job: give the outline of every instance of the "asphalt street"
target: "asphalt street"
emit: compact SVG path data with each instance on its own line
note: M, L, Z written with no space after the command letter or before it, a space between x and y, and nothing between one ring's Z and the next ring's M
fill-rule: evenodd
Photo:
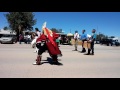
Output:
M33 61L34 63L37 55L38 54L33 52L35 48L31 48L30 44L21 44L21 46L18 42L17 44L0 44L0 78L120 78L120 46L116 47L117 46L107 46L103 45L95 44L95 55L83 55L85 54L78 52L82 49L81 46L77 46L79 51L71 51L74 50L74 46L66 45L60 45L60 49L62 52L63 56L58 58L61 65L52 65L51 62L52 59L51 58L47 52L43 53L42 60L41 62L44 64L40 65L32 65Z

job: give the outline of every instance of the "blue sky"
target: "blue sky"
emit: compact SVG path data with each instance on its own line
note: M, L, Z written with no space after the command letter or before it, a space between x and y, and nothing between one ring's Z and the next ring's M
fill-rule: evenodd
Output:
M47 28L52 29L50 28L62 29L66 34L70 32L71 30L71 33L74 33L76 29L81 35L82 30L85 29L86 31L86 33L91 34L91 30L94 29L98 30L97 31L96 33L100 33L99 32L109 36L116 36L120 37L120 12L34 12L35 16L34 18L38 20L37 21L36 25L32 26L35 28L37 27L38 28L41 30L42 26L45 21L47 22ZM4 15L7 12L0 12L0 29L4 28L3 27L8 25L7 21Z

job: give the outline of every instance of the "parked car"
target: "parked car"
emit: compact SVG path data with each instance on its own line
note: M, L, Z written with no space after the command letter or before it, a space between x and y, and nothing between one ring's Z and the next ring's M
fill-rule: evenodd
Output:
M12 44L17 42L17 38L16 35L12 34L5 34L0 38L0 42L1 44L4 43L12 43Z
M106 44L108 46L112 46L113 44L112 39L102 39L100 42L100 44Z
M102 44L106 44L107 46L111 46L116 45L114 46L119 46L120 44L117 40L108 39L104 39L99 42Z
M97 40L96 39L95 44L100 44L100 42L101 41Z

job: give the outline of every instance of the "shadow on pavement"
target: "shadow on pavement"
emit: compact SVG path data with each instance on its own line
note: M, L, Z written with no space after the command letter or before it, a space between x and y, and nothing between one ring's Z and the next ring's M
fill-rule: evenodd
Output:
M52 65L57 65L59 66L64 65L58 61L61 61L59 58L57 63L53 62L53 59L49 57L47 57L47 60L42 60L42 64L48 63Z

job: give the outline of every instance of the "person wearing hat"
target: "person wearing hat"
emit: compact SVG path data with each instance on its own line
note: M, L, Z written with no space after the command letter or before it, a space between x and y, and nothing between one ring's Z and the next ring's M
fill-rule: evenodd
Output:
M88 47L88 53L84 55L90 55L90 51L92 51L91 55L94 55L94 42L96 39L96 33L95 35L96 30L94 28L92 31L92 34L89 40L88 39L88 43L92 44L91 45L89 49Z
M35 28L35 31L38 37L42 34L41 33L38 28Z
M78 31L75 31L74 38L75 42L74 47L75 45L75 50L72 51L77 51L78 42L79 38L79 34Z
M86 50L84 46L84 41L87 41L87 33L86 35L85 30L82 30L82 34L80 39L82 40L82 49L81 53L87 52L86 51Z

